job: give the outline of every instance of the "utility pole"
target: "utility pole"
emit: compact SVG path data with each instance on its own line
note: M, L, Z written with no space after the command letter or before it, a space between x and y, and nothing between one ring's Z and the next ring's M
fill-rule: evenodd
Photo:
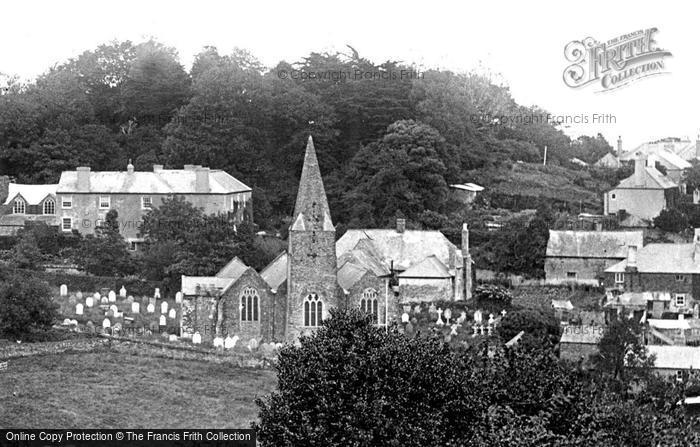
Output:
M544 149L543 166L546 166L547 158L547 147L545 144Z

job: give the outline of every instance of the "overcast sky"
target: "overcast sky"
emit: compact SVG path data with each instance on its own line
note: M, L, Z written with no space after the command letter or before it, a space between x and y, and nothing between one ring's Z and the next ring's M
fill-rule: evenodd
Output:
M358 1L342 2L323 1L285 2L144 1L99 2L22 0L2 4L0 35L0 72L32 78L51 67L111 39L141 41L152 37L177 49L188 71L194 56L204 45L215 45L223 54L235 47L247 48L269 67L281 60L296 62L312 51L346 51L345 44L351 44L363 56L378 62L389 59L466 72L481 65L502 75L519 104L538 105L558 115L614 114L616 122L573 126L565 130L572 135L602 133L612 145L620 134L627 149L648 140L671 136L695 138L700 126L699 114L700 96L697 82L700 65L698 54L697 10L692 2L650 1L619 2L591 1L573 3L549 2L497 1L466 5L435 0L419 2ZM594 88L570 89L562 81L563 69L569 65L564 56L564 46L571 41L591 37L602 42L640 29L657 27L656 44L674 54L665 60L667 74L644 79L613 92L595 93Z

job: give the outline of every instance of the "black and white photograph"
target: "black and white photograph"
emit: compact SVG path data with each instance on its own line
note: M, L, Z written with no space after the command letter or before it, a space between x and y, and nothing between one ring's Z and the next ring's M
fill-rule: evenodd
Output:
M700 446L700 114L698 10L692 3L650 1L418 2L294 2L28 0L2 3L0 27L0 445L17 446L448 447Z

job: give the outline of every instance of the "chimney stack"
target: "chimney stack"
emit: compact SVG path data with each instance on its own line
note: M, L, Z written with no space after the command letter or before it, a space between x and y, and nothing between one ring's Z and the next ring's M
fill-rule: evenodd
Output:
M196 181L195 188L195 192L200 193L210 193L209 177L210 169L197 166L195 169Z
M626 271L631 272L637 272L637 246L631 245L628 248L627 260Z
M597 232L601 232L603 228L603 224L602 221L596 221L595 224L595 231Z
M78 190L83 191L88 191L90 188L90 167L76 167L77 175L77 186Z
M397 218L396 221L396 231L399 233L404 233L406 228L406 220L403 218Z
M159 164L154 164L153 167L153 172L159 172L159 171L163 170L163 165Z
M621 136L618 136L617 145L617 155L619 158L622 154L622 140Z
M134 171L134 164L133 166L132 162L130 158L127 167L127 172L129 173L133 173Z
M646 175L645 171L646 165L646 158L644 154L640 152L635 154L635 165L634 174L635 186L643 186L645 183L645 179Z

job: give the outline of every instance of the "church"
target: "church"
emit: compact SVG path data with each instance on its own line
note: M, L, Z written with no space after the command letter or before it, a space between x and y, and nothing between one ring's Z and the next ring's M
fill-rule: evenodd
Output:
M235 336L269 342L295 341L300 335L315 330L328 315L330 309L340 307L356 307L371 315L380 327L400 319L407 303L443 300L447 301L470 299L472 286L472 262L469 252L469 236L467 226L463 225L461 247L455 246L439 231L405 229L405 219L397 219L395 229L350 229L336 242L336 235L312 138L309 136L288 242L288 248L259 273L235 257L213 277L182 276L181 288L183 298L181 335L187 338L198 332L204 342L218 337Z

